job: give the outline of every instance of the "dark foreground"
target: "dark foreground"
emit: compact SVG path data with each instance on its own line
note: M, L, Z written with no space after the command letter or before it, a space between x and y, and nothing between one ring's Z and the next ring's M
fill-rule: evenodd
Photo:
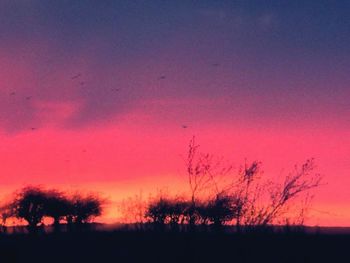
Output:
M289 233L278 234L266 233L234 234L199 232L194 233L158 232L117 231L103 232L92 231L88 232L40 234L32 235L22 234L0 235L0 263L15 262L58 262L62 263L75 262L79 263L94 262L191 262L274 262L285 263L293 262L297 263L310 262L350 262L350 235L346 234L341 235L321 234Z

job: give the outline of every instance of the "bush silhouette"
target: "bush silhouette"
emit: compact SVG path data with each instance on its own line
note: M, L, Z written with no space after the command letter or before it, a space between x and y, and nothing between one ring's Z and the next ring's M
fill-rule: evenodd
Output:
M79 194L75 194L69 201L69 211L67 215L66 214L67 222L70 223L81 224L90 222L93 218L101 215L102 213L102 204L103 202L98 196L90 194L86 196L83 196Z
M231 196L222 194L218 194L213 200L210 200L206 208L205 214L208 218L215 226L219 227L226 223L227 222L231 221L235 216L236 210L235 202L235 198Z
M168 220L171 226L176 229L177 228L179 224L183 224L184 223L186 219L185 215L187 208L188 210L189 203L185 201L178 199L176 199L169 202L168 203L167 212Z
M170 201L162 197L159 198L159 199L150 203L147 209L146 214L145 216L151 220L151 222L157 225L164 225L168 216L168 212L170 204Z
M146 217L150 219L152 223L159 226L163 226L168 223L172 228L176 227L180 224L186 223L191 225L200 224L206 225L213 224L216 226L220 226L232 220L235 214L235 201L233 197L221 194L216 196L214 199L206 202L197 202L197 206L193 206L191 201L186 201L161 197L151 202L148 207L146 214ZM194 220L192 224L190 220Z

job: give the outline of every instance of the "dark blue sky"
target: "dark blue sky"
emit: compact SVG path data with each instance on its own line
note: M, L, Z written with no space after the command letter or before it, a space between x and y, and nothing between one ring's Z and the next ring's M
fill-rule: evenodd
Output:
M16 91L29 94L42 103L59 103L75 105L80 108L62 125L77 126L96 121L101 121L138 109L140 104L148 105L147 101L156 101L166 99L225 99L223 118L228 118L233 113L250 118L254 121L261 118L274 121L299 118L320 119L326 111L331 119L348 113L350 53L350 1L116 1L35 1L4 1L0 2L0 51L12 62L2 65L12 72L30 68L30 72L7 78L3 82L1 123L8 130L20 130L31 121L43 126L46 122L38 117L38 106L9 101L6 94ZM82 73L81 81L89 88L83 89L69 77ZM114 88L123 89L122 98L111 94L107 91ZM14 124L7 116L15 111L17 120ZM160 88L158 79L160 75L167 75Z

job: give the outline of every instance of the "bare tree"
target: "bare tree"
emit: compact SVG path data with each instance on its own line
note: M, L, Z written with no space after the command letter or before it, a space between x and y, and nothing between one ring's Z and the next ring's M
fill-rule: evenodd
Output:
M189 147L187 159L187 168L188 182L190 187L191 199L192 203L194 204L197 198L198 192L202 191L208 188L212 184L212 180L208 172L210 168L210 164L211 156L208 154L205 155L198 153L199 144L198 146L195 142L195 137L193 137L189 143Z
M259 189L256 187L254 187L254 184L259 178L261 170L261 162L255 161L249 164L245 162L244 166L240 167L238 174L238 179L234 179L232 183L228 187L226 191L229 192L235 202L234 207L234 218L237 229L239 230L243 219L249 213L250 215L253 211L248 211L253 208L253 206L257 200L259 193Z
M128 198L121 201L118 205L118 209L120 213L122 218L121 217L122 222L127 223L135 223L138 229L142 229L143 225L145 222L145 216L147 209L147 203L143 198L142 192L140 192L140 193Z
M194 136L190 141L188 151L186 162L186 166L188 182L190 190L190 194L191 204L187 211L189 218L189 224L192 225L196 224L197 210L196 205L200 199L199 195L204 192L218 195L222 191L219 186L219 181L223 179L232 169L232 165L223 165L221 159L215 159L213 155L209 154L204 154L198 151L200 146L196 144Z
M270 223L276 218L287 211L283 210L286 208L288 204L297 198L301 195L308 192L310 190L319 186L322 178L319 174L312 174L315 167L313 159L308 159L301 167L295 166L294 172L290 173L284 180L283 184L270 191L271 202L264 216L262 223L263 226Z
M257 180L255 185L251 184L252 189L245 198L243 204L244 208L241 218L244 224L252 226L257 225L262 226L266 226L275 222L286 214L290 209L291 204L298 199L309 195L310 191L319 186L322 178L319 174L313 172L315 167L313 159L309 159L300 167L296 165L294 171L288 174L284 179L283 184L277 184L273 182ZM299 216L303 216L303 209L305 213L306 205L305 203L300 211L294 211L295 214L299 212Z
M282 184L277 184L263 178L260 162L256 161L244 164L235 175L231 173L232 169L232 165L225 165L220 160L216 161L213 155L199 153L199 146L195 142L194 136L190 141L186 164L188 181L190 190L191 205L188 209L189 224L193 225L201 221L201 223L206 223L214 220L216 224L220 224L220 214L223 210L231 212L223 222L227 222L234 223L239 231L241 225L252 226L260 225L265 226L275 222L284 216L290 210L290 206L296 200L308 194L313 189L320 186L321 176L314 173L315 166L313 159L309 159L301 166L295 166L295 170L286 176ZM299 213L299 222L304 217L305 213L306 203L303 208L295 212ZM210 194L205 197L209 198L209 202L201 202L201 192L206 192ZM234 175L230 183L219 184L228 175ZM220 208L220 205L229 207L229 209ZM215 206L218 214L213 213ZM213 219L216 215L217 219Z

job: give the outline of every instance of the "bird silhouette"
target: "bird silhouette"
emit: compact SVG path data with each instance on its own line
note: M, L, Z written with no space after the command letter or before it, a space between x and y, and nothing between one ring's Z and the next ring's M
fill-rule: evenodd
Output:
M117 88L113 88L110 90L115 91L119 91L121 89Z
M14 96L16 93L15 92L11 92L10 95L10 96Z
M26 99L26 100L30 100L31 98L31 96L27 96Z
M219 63L213 63L212 66L216 67L220 65Z
M31 128L32 132L33 131L37 129L34 127Z
M159 77L158 80L162 80L166 78L166 77L167 76L163 75Z
M186 125L182 125L182 129L183 128L185 129L189 127Z
M74 76L70 79L73 79L71 80L79 78L81 75L81 73L78 73L78 74Z

